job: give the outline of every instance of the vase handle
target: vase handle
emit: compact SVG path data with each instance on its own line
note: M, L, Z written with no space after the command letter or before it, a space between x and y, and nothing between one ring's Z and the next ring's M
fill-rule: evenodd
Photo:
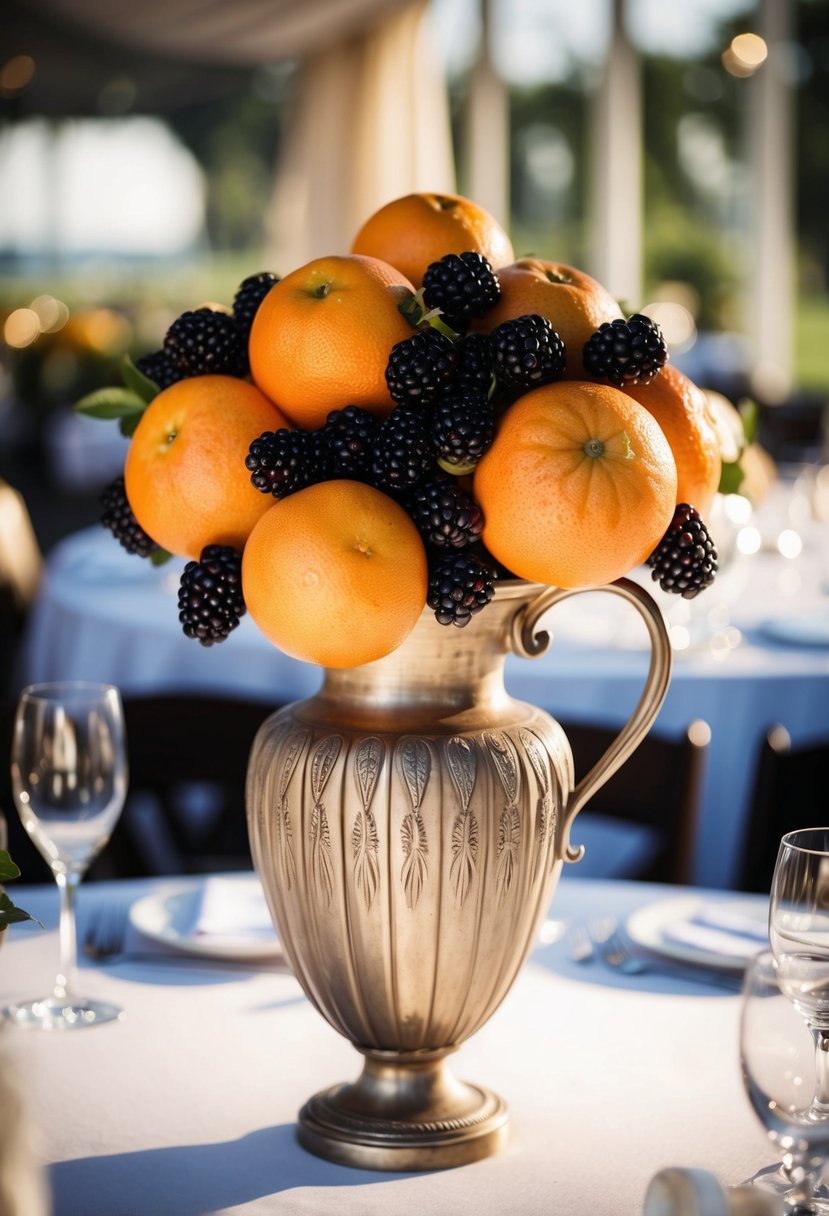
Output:
M573 820L592 795L615 773L635 750L648 732L660 709L668 689L672 665L672 652L661 610L647 590L629 578L621 578L612 583L597 587L572 589L546 588L514 616L511 629L511 648L519 657L534 658L546 651L551 638L546 631L537 629L539 620L553 606L574 595L589 591L604 591L621 597L636 608L646 625L651 645L650 666L641 696L631 716L604 754L573 789L564 809L560 848L563 861L576 862L583 856L584 846L571 847L569 838Z

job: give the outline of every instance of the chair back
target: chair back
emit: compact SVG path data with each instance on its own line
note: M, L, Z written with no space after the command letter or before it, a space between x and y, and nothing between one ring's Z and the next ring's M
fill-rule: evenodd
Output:
M692 876L693 854L704 769L711 733L708 723L694 719L678 737L652 730L619 771L593 796L574 827L573 843L581 843L580 827L586 847L584 876L591 876L596 872L588 868L590 847L601 848L601 829L605 829L612 848L617 851L626 847L618 829L625 828L637 841L629 867L606 872L610 876L674 883L690 883ZM618 732L615 728L561 721L573 750L577 780L600 758Z
M252 864L247 834L245 787L248 758L256 731L274 707L252 699L195 693L163 694L123 697L129 764L129 790L126 807L107 849L96 862L91 877L187 873L250 868Z
M829 736L795 747L786 729L777 723L765 733L756 758L753 786L746 822L743 851L737 885L740 890L769 894L781 836L798 828L823 826L829 823L829 809L826 792L829 787Z

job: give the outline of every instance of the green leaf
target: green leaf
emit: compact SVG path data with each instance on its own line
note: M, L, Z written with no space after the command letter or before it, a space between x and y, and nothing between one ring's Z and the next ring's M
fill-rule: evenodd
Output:
M160 386L136 367L129 355L124 355L121 366L121 373L126 387L139 396L148 405L160 391Z
M172 558L172 554L161 547L159 547L151 552L150 557L151 564L157 567L164 565Z
M724 463L722 465L720 481L718 488L719 492L723 494L734 494L739 493L745 474L743 469L739 461Z
M96 418L108 420L135 415L140 416L146 408L146 402L136 393L129 389L117 387L105 387L88 394L75 404L74 409L78 412Z
M760 415L759 407L756 401L749 399L744 399L739 403L738 408L742 421L746 445L753 443L756 438L759 425Z
M126 415L119 418L119 430L124 437L131 438L144 414L137 414Z
M22 909L15 906L7 894L3 891L0 895L0 930L5 929L8 925L16 923L21 923L25 921L33 921L38 924L41 929L44 928L43 924L33 916Z
M0 850L0 880L6 881L15 879L20 876L20 871L7 850Z

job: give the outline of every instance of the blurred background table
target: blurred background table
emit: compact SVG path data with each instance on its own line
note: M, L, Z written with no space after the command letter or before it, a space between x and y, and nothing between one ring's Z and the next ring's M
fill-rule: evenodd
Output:
M728 887L735 882L757 754L764 735L773 724L783 724L796 745L825 734L829 715L829 603L824 580L825 523L803 528L804 549L795 561L767 548L750 556L733 555L712 589L690 603L655 592L677 646L672 682L655 728L677 736L696 718L708 722L712 735L703 785L692 878L703 886ZM158 568L127 554L99 526L68 537L52 550L22 650L17 683L72 678L112 681L127 694L192 690L252 697L274 705L312 694L320 686L320 670L285 656L267 643L248 616L225 644L206 649L184 637L177 616L176 595L182 560ZM621 725L636 703L647 669L646 634L637 616L613 597L592 592L561 604L546 619L554 640L546 655L533 662L507 658L507 686L513 695L545 707L565 721ZM637 575L650 587L648 570Z

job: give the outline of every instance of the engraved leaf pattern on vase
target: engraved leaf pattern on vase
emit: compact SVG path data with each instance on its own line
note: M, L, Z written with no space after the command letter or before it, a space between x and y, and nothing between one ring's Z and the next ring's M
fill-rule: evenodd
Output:
M356 888L362 893L368 912L379 889L380 871L378 856L379 844L377 827L374 815L370 808L382 766L385 752L382 742L374 736L362 741L356 752L354 772L362 806L356 815L351 838Z
M325 807L322 801L322 795L343 743L339 736L328 736L318 743L313 753L311 765L311 785L314 804L310 823L311 857L312 876L324 898L326 906L330 907L334 884L330 832Z
M504 898L511 888L517 865L520 845L520 816L516 805L519 787L519 765L517 753L511 741L504 733L489 731L484 737L506 796L507 804L500 813L497 854L496 887L500 899Z
M450 868L450 879L456 901L462 907L469 892L476 872L478 852L478 825L476 816L469 806L477 775L477 759L474 746L467 738L455 737L448 741L446 747L447 767L461 805L461 811L454 821L451 839L452 862Z
M293 850L293 837L291 819L287 793L289 784L310 735L308 730L294 732L285 740L283 759L279 774L278 791L279 805L274 819L277 854L286 888L290 891L296 883L296 865Z
M413 808L404 817L401 829L401 840L404 856L401 877L408 908L415 909L427 876L428 843L421 813L421 805L431 770L431 755L428 747L422 740L410 738L404 741L400 749L401 768Z

